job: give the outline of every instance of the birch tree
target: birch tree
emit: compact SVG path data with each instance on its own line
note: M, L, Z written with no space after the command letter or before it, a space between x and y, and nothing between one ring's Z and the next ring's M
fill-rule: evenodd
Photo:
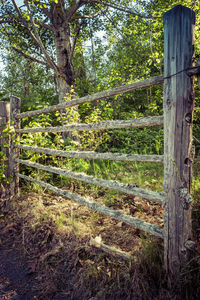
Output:
M52 69L55 73L59 92L59 102L63 102L65 97L70 91L72 86L74 89L75 79L75 74L73 66L73 57L75 49L83 27L87 24L87 20L93 18L97 18L104 14L107 8L116 9L130 14L137 15L134 11L120 5L131 1L115 1L114 5L112 1L84 0L24 0L24 5L19 7L17 0L9 0L7 1L1 0L2 5L0 13L0 23L3 34L8 34L7 28L14 30L15 34L9 41L13 49L19 54L35 62L39 63ZM21 48L15 45L16 36L22 34L25 41L27 49L25 51ZM55 49L50 54L47 43L44 40L47 35L52 39Z

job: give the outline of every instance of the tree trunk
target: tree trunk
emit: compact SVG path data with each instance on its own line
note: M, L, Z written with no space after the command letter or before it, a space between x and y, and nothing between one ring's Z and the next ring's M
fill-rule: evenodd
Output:
M58 72L57 77L57 81L59 93L59 103L63 102L65 101L65 97L70 93L71 88L74 88L74 72L71 59L71 52L70 35L70 31L69 26L64 26L66 27L59 27L55 35L56 50L57 60Z
M59 97L59 104L66 101L70 101L74 97L75 79L74 70L72 64L72 53L70 41L70 30L68 24L64 27L59 27L55 35L56 50L57 60L58 71L57 78L57 82ZM79 122L79 115L77 106L72 108L68 108L61 112L62 124L67 124L72 123ZM63 133L64 138L70 137L77 140L73 133Z

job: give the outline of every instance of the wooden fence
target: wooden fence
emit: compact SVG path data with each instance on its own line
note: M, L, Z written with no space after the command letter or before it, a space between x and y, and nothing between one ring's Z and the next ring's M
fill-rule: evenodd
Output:
M87 151L78 152L74 151L64 151L38 147L33 147L15 143L15 137L11 136L8 167L9 173L13 178L10 188L10 195L18 194L19 178L36 183L56 193L87 206L91 209L103 213L160 238L164 239L165 268L169 273L176 274L179 270L182 263L188 259L189 252L194 245L192 241L191 230L191 175L192 153L192 119L194 102L193 81L193 75L199 74L199 67L192 67L194 14L189 8L179 5L164 14L164 76L158 76L109 90L38 110L20 113L20 100L16 97L11 96L10 107L10 120L13 124L15 133L19 136L23 133L47 132L62 132L122 128L134 128L164 125L164 155L144 155L113 153L98 153ZM91 102L138 89L164 83L164 98L163 102L164 116L147 117L136 119L108 121L92 124L71 124L58 127L34 128L20 129L21 119L61 110L87 102ZM164 162L164 191L159 193L111 180L106 180L71 171L20 159L19 154L20 149L62 157L75 158L129 161L156 162ZM92 184L116 190L125 193L141 197L145 199L162 203L165 210L164 219L164 229L154 224L150 224L140 219L124 214L117 210L112 209L76 194L24 175L19 173L19 164L51 172Z

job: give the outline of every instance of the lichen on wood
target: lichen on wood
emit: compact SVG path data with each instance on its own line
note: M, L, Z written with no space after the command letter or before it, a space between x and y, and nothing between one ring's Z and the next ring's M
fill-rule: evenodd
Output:
M164 79L162 75L153 77L140 81L118 87L108 90L90 95L89 95L60 104L51 106L38 110L26 112L18 114L16 114L16 118L20 118L19 119L27 117L31 117L42 114L47 113L58 111L66 108L75 106L86 102L90 102L98 100L116 95L121 94L132 91L138 89L151 86L157 84L163 83Z
M92 151L66 151L54 149L40 147L30 146L19 144L16 147L23 150L31 151L50 155L71 158L80 158L84 159L101 160L125 161L131 161L150 162L154 162L163 163L164 157L163 155L143 155L135 154L113 153L99 153Z
M93 210L97 211L111 217L121 221L129 225L137 228L160 238L163 238L163 230L160 226L153 224L148 223L140 219L127 215L123 214L123 212L106 207L106 206L99 203L95 202L89 198L86 198L77 194L69 192L70 191L60 189L52 185L39 180L34 179L29 176L24 175L17 173L19 174L15 174L20 178L36 183L41 186L53 192L61 195L62 196L72 200L80 203L88 207Z
M147 117L139 118L125 120L105 121L104 122L85 124L86 123L81 124L77 124L77 123L63 126L53 127L46 127L28 128L24 129L16 130L17 133L26 133L47 132L63 132L80 131L84 131L101 130L110 129L131 128L137 128L144 127L159 126L163 125L163 116L151 116Z
M56 167L41 165L43 164L35 163L30 161L18 159L16 159L16 162L35 168L43 170L49 172L68 177L73 179L78 180L99 186L119 191L124 193L133 195L141 197L148 200L157 201L163 203L165 199L165 197L164 193L160 193L147 190L136 186L131 184L120 183L120 182L113 180L106 180L88 175L84 173L81 173L70 171L66 169L61 169Z

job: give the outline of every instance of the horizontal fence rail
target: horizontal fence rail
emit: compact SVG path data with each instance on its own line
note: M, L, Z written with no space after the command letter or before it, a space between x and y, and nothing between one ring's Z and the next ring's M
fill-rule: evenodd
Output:
M86 206L93 210L97 211L104 214L121 221L127 224L137 228L160 238L163 238L163 230L160 226L153 224L148 223L140 219L123 214L121 211L112 209L105 206L96 202L95 202L88 198L85 198L77 194L68 192L68 191L60 189L52 185L39 180L34 179L29 176L23 175L18 173L15 175L23 179L36 183L45 188L70 199Z
M130 184L121 183L117 181L111 180L105 180L100 178L96 178L92 176L82 173L75 172L64 169L62 169L55 167L47 166L29 161L26 160L16 159L16 162L22 164L35 168L54 173L60 175L82 181L87 183L92 184L119 191L124 193L133 195L141 197L145 199L156 201L163 203L165 199L165 197L164 193L160 193L147 190L140 188Z
M21 119L27 117L31 117L36 116L41 114L53 112L61 110L65 108L72 107L86 102L90 102L98 100L116 95L121 94L132 91L138 89L148 87L156 84L160 84L164 82L164 79L162 75L158 76L152 77L151 78L144 80L125 85L108 90L90 95L86 96L56 105L50 106L49 107L38 110L28 112L20 113L15 116L17 119Z
M140 118L125 120L107 121L103 122L87 124L83 123L84 124L72 124L63 126L55 127L43 127L29 128L16 130L17 133L26 133L47 132L61 132L82 131L87 131L96 130L111 129L132 128L147 127L164 125L163 124L164 121L163 116L154 116L152 117L148 117Z
M91 151L80 151L82 152L74 151L66 151L47 148L22 145L20 145L19 144L15 146L19 149L36 152L38 153L49 154L47 155L57 156L69 158L77 158L97 160L103 160L124 161L129 161L146 162L150 162L163 163L164 161L164 156L162 155L144 155L134 154L112 153L98 153Z

